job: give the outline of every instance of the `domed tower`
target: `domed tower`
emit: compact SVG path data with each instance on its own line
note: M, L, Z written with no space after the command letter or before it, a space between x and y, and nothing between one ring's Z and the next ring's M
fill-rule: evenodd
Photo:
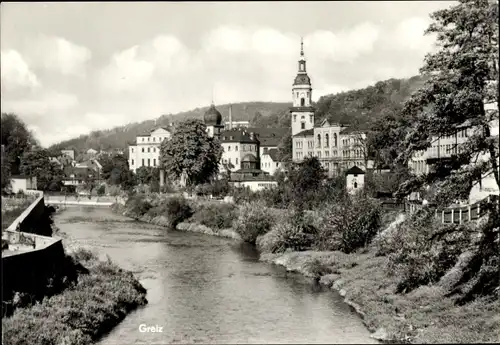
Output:
M291 110L291 120L292 136L302 131L314 128L314 109L312 106L312 90L311 81L307 73L303 47L303 41L301 38L301 46L300 57L298 63L298 72L292 87L292 96L293 104Z
M212 137L220 138L221 131L224 127L222 124L222 116L220 112L216 109L213 103L212 103L209 109L205 112L204 117L204 122L207 127L207 133Z

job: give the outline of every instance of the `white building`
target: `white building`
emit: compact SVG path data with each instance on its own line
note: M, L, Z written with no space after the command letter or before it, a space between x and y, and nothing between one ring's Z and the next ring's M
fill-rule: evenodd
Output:
M61 150L62 155L65 155L69 157L73 160L75 159L75 150L69 149L67 150Z
M160 148L162 141L171 139L172 132L172 128L163 127L153 129L150 133L139 135L137 135L135 145L129 145L129 166L132 171L136 172L137 169L143 166L155 167L159 167Z
M365 142L366 136L364 133L352 131L347 127L339 124L330 124L327 119L323 120L319 127L315 127L314 109L312 105L312 88L310 79L307 74L306 63L302 44L300 55L298 73L294 81L292 89L292 95L293 105L291 109L291 122L293 141L293 160L299 162L307 157L317 157L328 174L329 177L339 174L342 170L357 166L366 170L368 162Z
M348 193L350 194L354 194L362 190L364 186L365 182L365 173L363 170L356 166L354 166L346 171L346 188Z
M29 190L36 190L37 188L37 180L36 176L32 176L32 177L20 175L16 175L11 177L11 190L13 193L17 193L21 192L25 193Z
M261 156L261 170L262 170L268 173L272 176L278 171L282 171L283 170L283 166L282 164L278 158L278 150L275 148L269 149L265 148L262 155Z

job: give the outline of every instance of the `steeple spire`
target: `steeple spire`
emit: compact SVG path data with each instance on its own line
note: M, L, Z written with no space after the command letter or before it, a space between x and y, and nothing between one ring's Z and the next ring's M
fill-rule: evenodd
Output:
M303 37L301 37L301 49L300 54L303 58L304 55L303 46Z

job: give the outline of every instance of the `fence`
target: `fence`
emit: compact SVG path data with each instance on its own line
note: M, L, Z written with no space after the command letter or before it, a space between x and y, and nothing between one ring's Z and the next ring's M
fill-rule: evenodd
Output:
M491 195L486 198L473 204L469 205L445 208L437 208L435 211L435 218L440 219L443 224L451 223L456 224L460 224L476 220L486 214L486 205L492 202L498 204L500 197L497 195ZM423 208L424 205L412 203L406 203L405 208L405 212L412 213Z

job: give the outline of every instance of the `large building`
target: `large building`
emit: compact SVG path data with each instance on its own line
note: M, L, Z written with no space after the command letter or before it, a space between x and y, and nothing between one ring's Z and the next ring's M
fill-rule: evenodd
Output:
M319 126L315 126L314 108L312 104L312 86L310 78L307 73L306 62L302 42L301 45L300 58L298 62L298 72L292 87L292 93L291 124L293 140L293 160L299 162L308 157L317 157L330 177L338 174L344 170L356 166L366 171L368 163L365 141L367 136L363 133L354 131L343 125L331 123L326 119L321 122Z
M143 166L154 167L158 167L160 163L159 162L160 146L163 140L171 138L172 129L168 127L159 127L148 133L137 135L135 144L129 146L129 166L132 171L136 172L138 168Z

